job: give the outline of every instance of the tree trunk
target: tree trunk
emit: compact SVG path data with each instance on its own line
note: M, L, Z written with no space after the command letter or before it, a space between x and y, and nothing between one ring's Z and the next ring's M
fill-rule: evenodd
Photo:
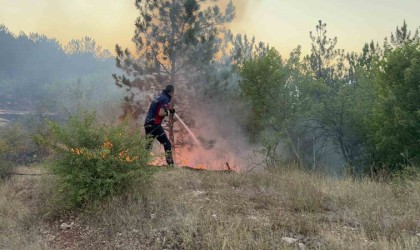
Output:
M170 82L171 84L175 85L176 80L176 55L175 46L176 26L176 20L171 19L171 35L169 40L170 42L169 46L170 48L169 55L171 63ZM169 128L169 138L172 144L172 148L173 154L174 156L175 148L175 143L174 126L174 122L173 115L170 115L168 124ZM172 0L173 10L176 6L176 1L178 0Z

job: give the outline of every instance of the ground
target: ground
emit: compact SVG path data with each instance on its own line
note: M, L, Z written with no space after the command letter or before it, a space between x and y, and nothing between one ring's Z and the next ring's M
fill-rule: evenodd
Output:
M62 212L52 202L58 194L53 188L56 178L43 168L39 166L18 168L17 172L41 174L29 176L20 175L11 177L0 184L0 228L3 232L0 237L0 249L281 249L285 248L332 249L420 249L420 181L411 179L403 184L376 182L367 179L355 180L349 178L335 179L289 167L276 170L246 173L195 171L180 169L165 170L157 173L149 184L138 184L129 192L79 212ZM294 239L295 243L287 243L286 237Z

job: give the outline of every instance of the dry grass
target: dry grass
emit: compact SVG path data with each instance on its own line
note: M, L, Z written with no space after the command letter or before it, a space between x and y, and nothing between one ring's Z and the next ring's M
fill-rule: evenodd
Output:
M106 202L100 207L92 208L82 214L76 214L49 221L43 225L48 227L48 235L55 239L46 244L52 248L62 248L66 246L77 249L219 249L295 249L295 246L285 246L280 237L288 236L297 239L309 248L324 249L419 249L420 239L416 234L420 232L420 180L408 181L404 187L366 180L354 181L350 179L337 180L292 169L277 171L243 174L219 172L199 172L182 169L176 169L156 174L152 183L137 185L128 193ZM42 246L49 239L36 233L37 226L30 226L28 232L10 218L7 223L14 233L12 244L16 248L36 248ZM22 207L22 212L16 213L2 200L0 206L1 212L6 211L9 217L27 221L24 201L17 201L13 206ZM9 182L1 186L1 192L6 195L17 188L16 183ZM59 223L75 221L74 228L67 230L59 230ZM32 233L32 241L20 234ZM7 237L1 236L2 243Z
M146 187L141 187L124 197L119 197L104 205L100 214L95 214L87 220L90 226L106 225L104 231L107 244L135 249L141 246L148 249L176 248L187 249L276 249L285 247L280 239L284 236L293 237L311 248L342 249L378 249L391 248L418 249L420 238L415 234L420 232L420 182L412 182L403 195L396 191L394 186L367 180L353 181L351 179L335 180L315 174L304 173L298 170L289 169L282 171L246 174L207 172L197 172L185 170L177 170L159 173L146 193L140 190Z
M39 203L42 199L40 195L43 179L38 176L16 176L0 181L0 249L45 249L45 245L41 236L42 220L39 219L37 212L39 209ZM16 168L16 172L25 173L31 172L40 173L40 169L34 169L28 170L28 168L23 167Z

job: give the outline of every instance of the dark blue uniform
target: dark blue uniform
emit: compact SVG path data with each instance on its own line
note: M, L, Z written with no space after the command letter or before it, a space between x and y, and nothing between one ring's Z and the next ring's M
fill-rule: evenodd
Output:
M174 164L171 147L171 143L166 134L161 124L164 117L159 116L159 112L162 108L167 112L171 109L170 104L171 96L164 90L162 93L153 100L149 108L144 124L146 135L147 136L157 139L164 147L166 159L168 165L172 165ZM146 145L147 149L151 150L152 140Z

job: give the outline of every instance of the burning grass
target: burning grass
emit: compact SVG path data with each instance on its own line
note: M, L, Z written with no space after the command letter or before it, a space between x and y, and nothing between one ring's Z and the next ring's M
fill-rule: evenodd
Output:
M416 236L420 231L420 180L411 180L404 183L404 192L399 185L377 182L368 180L334 179L290 168L267 172L239 173L216 171L194 171L179 168L159 171L155 176L152 183L138 183L126 193L103 202L99 207L87 209L84 213L71 216L62 216L47 222L35 221L25 216L31 203L23 195L12 204L3 200L0 204L0 211L8 211L7 228L2 224L3 229L12 229L15 235L13 243L7 242L6 236L2 237L2 246L12 246L16 248L32 247L25 237L28 232L36 243L35 247L45 244L54 249L67 247L80 249L93 248L154 249L268 249L288 248L295 250L295 246L286 246L280 238L285 237L293 237L310 248L345 249L417 249L420 244L420 236ZM1 193L9 198L19 193L15 183L16 179L1 186ZM30 225L44 225L49 236L40 236L37 226L30 226L28 230L20 226L29 224L13 224L14 219L31 221ZM75 226L70 229L61 230L59 225L63 222L75 222ZM21 207L21 212L15 214L10 206Z

